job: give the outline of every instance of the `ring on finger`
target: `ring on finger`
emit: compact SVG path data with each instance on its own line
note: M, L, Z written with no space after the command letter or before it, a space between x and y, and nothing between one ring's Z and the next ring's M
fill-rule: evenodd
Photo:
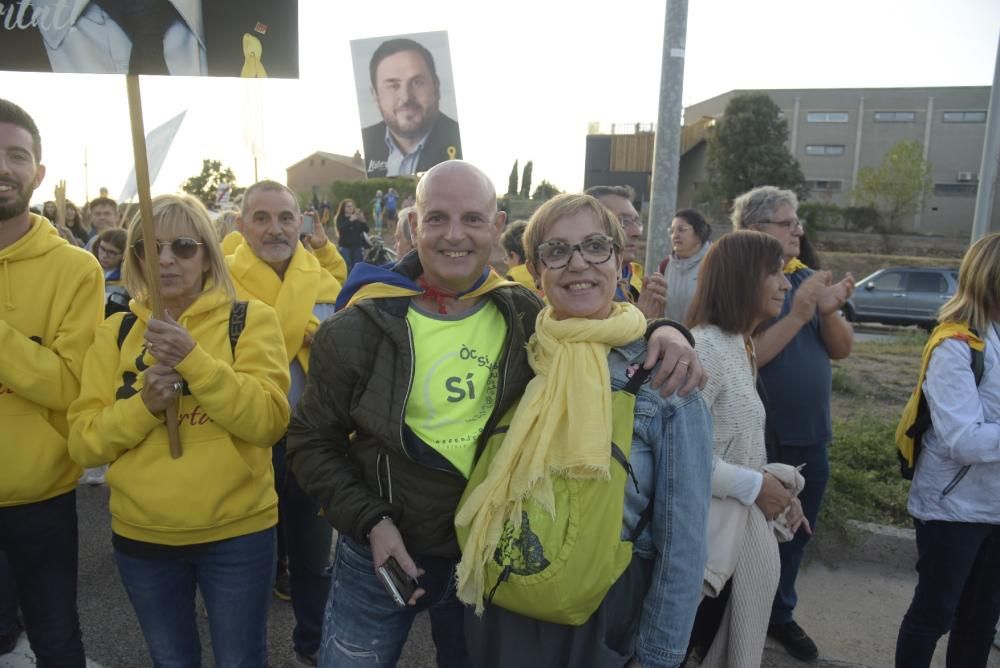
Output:
M181 382L177 382L173 383L172 387L175 393L179 393L181 390L183 386Z
M690 363L685 360L679 360L677 363L677 365L681 365L688 366L689 364Z

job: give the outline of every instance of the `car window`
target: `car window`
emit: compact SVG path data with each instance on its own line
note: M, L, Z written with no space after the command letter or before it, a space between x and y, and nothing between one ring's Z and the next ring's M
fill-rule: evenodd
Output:
M904 274L900 272L885 272L872 280L871 283L876 290L899 291L903 290L904 278Z
M935 272L910 272L908 282L908 291L913 292L938 293L943 293L947 291L947 282L942 274Z

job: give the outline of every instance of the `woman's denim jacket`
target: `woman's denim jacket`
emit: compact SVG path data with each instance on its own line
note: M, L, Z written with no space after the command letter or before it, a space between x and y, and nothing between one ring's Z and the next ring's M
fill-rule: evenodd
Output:
M711 486L712 454L712 426L710 413L698 391L683 397L675 395L665 399L646 383L636 398L634 429L630 460L639 490L631 482L627 483L622 538L629 538L648 504L653 500L651 520L635 542L635 555L654 561L652 580L643 605L636 648L636 658L644 668L677 666L684 660L693 623L701 595L706 555L706 532ZM646 341L640 340L628 345L612 349L608 358L613 390L622 389L634 370L643 364L646 353Z

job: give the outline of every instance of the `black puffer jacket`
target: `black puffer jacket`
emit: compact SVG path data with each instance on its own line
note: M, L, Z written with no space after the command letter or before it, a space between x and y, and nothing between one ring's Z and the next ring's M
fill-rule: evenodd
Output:
M412 381L413 346L407 321L408 297L365 300L336 314L320 327L311 346L309 381L288 429L288 462L303 490L320 501L332 526L360 543L367 543L366 533L381 515L391 516L399 529L410 554L458 558L460 554L453 526L454 514L467 480L439 455L404 445L404 408ZM509 326L500 358L497 403L483 433L490 433L491 427L523 392L533 374L528 364L525 347L542 304L534 294L520 286L498 288L488 294ZM396 270L414 279L423 272L415 252L403 260Z

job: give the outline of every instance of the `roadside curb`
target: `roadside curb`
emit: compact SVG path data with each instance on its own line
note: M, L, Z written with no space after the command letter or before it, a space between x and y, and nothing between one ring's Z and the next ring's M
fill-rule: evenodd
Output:
M916 563L917 555L914 530L898 527L849 520L845 529L825 532L821 528L816 543L816 556L825 561L835 564L847 561L856 561L873 563L906 571L912 571Z

